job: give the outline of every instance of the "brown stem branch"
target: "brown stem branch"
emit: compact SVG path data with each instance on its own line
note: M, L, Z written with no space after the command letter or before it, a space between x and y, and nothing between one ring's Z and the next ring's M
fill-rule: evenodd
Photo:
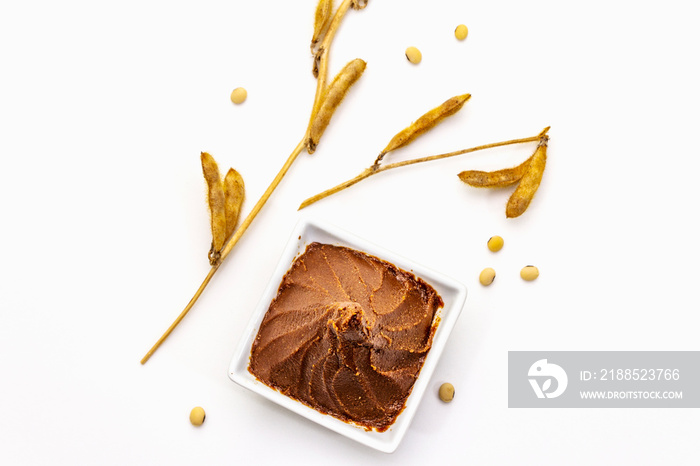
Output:
M161 337L141 360L141 364L145 364L157 349L192 308L225 258L226 258L250 225L298 156L306 147L309 130L315 114L320 106L326 86L328 71L327 59L331 44L337 30L343 18L351 6L359 8L363 8L367 1L356 3L356 0L344 0L337 10L319 48L319 54L318 62L319 70L317 86L310 121L303 139L297 145L277 175L240 226L227 241L217 261L212 267L193 297L182 312Z
M373 165L355 177L327 190L313 196L302 202L298 210L300 210L322 199L345 189L371 176L388 170L410 165L432 161L478 151L502 146L539 141L545 135L549 128L549 126L538 135L532 137L510 140L482 145L466 149L430 156L384 165Z
M199 287L194 295L185 308L165 332L140 361L141 365L145 364L172 332L175 328L183 319L194 305L206 287L220 265L213 265L202 283Z
M187 314L192 308L218 269L220 265L243 235L267 201L273 192L298 156L304 150L306 142L304 138L295 148L286 161L281 169L240 226L227 241L216 264L212 266L209 272L196 292L185 308L165 332L141 360L141 364L145 364L149 359Z

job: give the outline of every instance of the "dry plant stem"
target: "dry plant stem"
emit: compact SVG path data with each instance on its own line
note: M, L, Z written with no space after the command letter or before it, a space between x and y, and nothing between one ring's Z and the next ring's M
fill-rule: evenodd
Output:
M240 226L233 235L229 238L221 252L218 263L213 265L202 283L190 301L185 308L166 331L141 360L141 364L145 364L149 359L187 314L194 305L218 269L220 265L243 235L271 195L298 156L305 147L305 138L294 149L277 175Z
M220 263L219 264L213 265L206 277L186 307L170 326L166 331L140 361L142 365L146 363L154 353L182 320L194 305L206 287L218 268Z
M281 181L295 160L305 147L305 140L301 140L289 156L276 176L248 215L234 234L225 245L221 253L221 262L226 258L240 238L247 229Z
M544 131L537 136L498 142L452 152L441 154L378 166L374 165L353 178L325 191L307 199L300 205L299 210L355 184L373 175L392 169L414 164L428 162L473 152L502 146L539 141L542 136L546 131Z
M268 188L234 234L229 238L221 252L218 262L213 266L193 297L178 317L168 329L141 360L141 364L145 364L152 355L191 309L221 264L247 229L298 156L306 147L310 127L316 112L320 106L326 85L328 71L327 56L334 36L345 14L350 7L355 5L359 9L366 5L366 1L343 0L335 14L319 48L319 72L316 92L310 120L304 136L290 155L284 165Z

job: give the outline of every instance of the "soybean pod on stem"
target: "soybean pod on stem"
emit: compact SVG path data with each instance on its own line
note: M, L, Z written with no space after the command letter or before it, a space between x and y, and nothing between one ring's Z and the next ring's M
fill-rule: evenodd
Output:
M483 150L509 145L536 142L540 140L542 136L538 135L537 136L515 139L482 145L466 149L408 160L384 165L373 165L363 171L357 176L313 196L307 199L301 203L299 210L345 189L370 177L389 170L416 164L429 162Z
M323 39L316 52L314 59L314 65L315 69L314 74L317 78L317 86L311 113L307 130L307 138L317 112L322 103L327 85L328 67L328 58L331 45L337 31L347 11L352 7L356 9L364 8L367 2L365 1L363 6L359 4L354 0L344 0L338 7L332 19L323 36Z
M212 278L230 252L243 235L267 201L276 187L281 181L297 157L303 150L305 146L305 142L303 139L295 148L277 175L240 226L225 244L216 261L212 266L204 280L184 309L170 326L141 360L141 364L145 364L193 307Z
M211 268L203 281L187 305L170 326L151 348L141 360L141 364L145 364L193 307L219 268L221 264L241 238L288 171L298 156L304 149L311 152L309 145L311 131L318 112L324 102L327 92L328 57L332 42L345 14L350 8L361 9L366 6L368 0L343 0L327 26L322 24L318 35L323 37L314 60L318 67L318 80L309 123L301 140L293 150L276 176L250 212L238 228L227 240L211 264ZM339 105L345 92L361 76L361 70L358 75L351 79L345 79L345 89L332 110ZM321 13L321 22L327 21L327 11ZM217 236L221 225L219 221L216 226ZM326 117L329 121L333 111ZM355 75L360 64L356 64ZM327 10L327 5L320 8ZM314 31L315 38L318 31ZM319 136L315 141L317 145Z
M532 156L518 166L489 172L477 171L464 171L458 174L460 180L471 186L483 188L496 188L505 187L517 183L517 187L510 197L506 205L506 218L514 218L523 214L529 206L539 187L545 168L547 147L549 139L547 133L550 127L546 127L538 136L539 143Z
M453 115L459 111L470 98L471 94L464 94L450 98L438 106L425 113L410 125L402 130L393 137L385 148L380 153L375 161L374 166L378 166L386 154L403 147L409 144L423 134L427 132L436 126L446 118Z
M312 53L315 53L317 44L325 34L331 22L333 10L333 0L319 0L315 13L314 28L313 36L312 36L310 48ZM314 75L317 76L319 69L315 69ZM316 65L316 60L313 61Z
M210 219L212 234L212 241L209 253L209 261L212 266L219 260L220 252L224 245L227 235L226 206L224 188L219 169L215 160L208 152L201 152L201 162L204 176L208 190L208 196L207 196L210 212Z
M333 115L345 96L349 89L361 76L365 70L366 64L362 59L355 59L348 63L337 75L324 92L324 97L321 104L312 119L308 131L307 150L310 154L314 152L322 135L329 124Z
M384 165L383 160L386 154L406 146L435 127L447 118L457 113L470 98L471 94L462 94L451 98L422 115L410 125L394 135L387 145L379 154L372 165L353 178L309 198L301 203L300 210L318 201L347 188L369 177L388 170L414 164L427 162L500 146L539 141L536 151L530 158L518 166L493 172L465 171L458 175L461 180L470 185L478 187L503 187L518 183L515 191L509 200L506 209L506 217L513 218L523 214L529 205L539 186L545 168L549 126L542 130L537 136L488 144L467 149ZM310 135L308 147L310 153L315 146L314 137ZM316 115L321 115L325 107L325 102Z
M474 187L487 187L491 188L506 187L516 183L521 179L529 167L532 160L532 156L518 166L489 172L477 170L471 170L460 172L458 176L460 180Z

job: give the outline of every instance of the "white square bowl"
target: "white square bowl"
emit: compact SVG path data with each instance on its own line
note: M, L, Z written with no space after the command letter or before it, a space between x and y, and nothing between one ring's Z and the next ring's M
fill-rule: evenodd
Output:
M297 224L274 272L250 320L232 359L229 370L229 377L238 384L296 413L351 439L383 452L390 453L395 451L404 436L424 394L435 367L466 300L467 291L464 285L437 272L425 268L391 252L340 229L317 220L302 219ZM248 370L252 345L262 320L277 292L282 279L291 266L295 258L305 251L307 244L317 242L349 247L380 258L416 275L434 287L443 300L445 306L437 312L441 319L434 335L432 346L425 359L422 369L403 410L389 429L383 433L366 429L321 413L287 396L257 380Z

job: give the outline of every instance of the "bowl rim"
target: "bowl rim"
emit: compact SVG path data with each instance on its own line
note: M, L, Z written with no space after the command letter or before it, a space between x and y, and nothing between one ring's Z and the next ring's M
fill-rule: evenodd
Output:
M336 226L315 218L304 216L298 220L262 295L251 316L232 357L228 373L233 382L339 434L382 452L391 453L397 449L407 430L416 412L451 332L466 302L467 290L463 284L454 279L412 261ZM307 245L315 241L353 248L387 261L404 270L409 271L435 288L443 299L444 305L439 311L440 320L433 338L432 346L427 355L420 373L406 402L405 408L386 432L380 432L340 420L330 415L323 414L304 404L287 396L257 380L248 370L251 347L263 317L276 293L283 276L288 271L296 257L305 251Z

